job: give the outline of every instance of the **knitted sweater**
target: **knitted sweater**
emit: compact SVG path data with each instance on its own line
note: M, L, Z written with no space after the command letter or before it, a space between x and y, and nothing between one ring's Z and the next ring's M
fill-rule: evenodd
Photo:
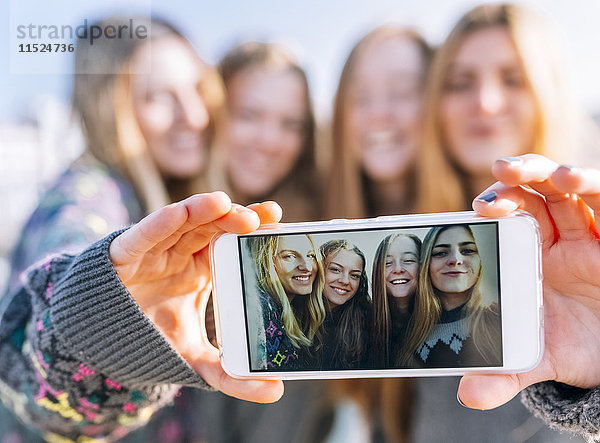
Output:
M131 185L93 159L85 157L76 161L44 196L24 229L12 258L13 272L9 292L0 299L0 399L5 407L0 406L0 441L29 441L68 439L74 441L103 437L113 440L146 423L156 410L173 401L179 386L207 387L205 383L169 345L155 327L144 315L120 281L108 257L109 242L121 231L117 231L90 247L83 249L105 235L136 221L142 214ZM174 436L182 433L186 418L176 407L163 409L145 430L150 435ZM21 270L44 257L44 259L19 279ZM140 433L133 433L130 440L147 441ZM43 257L60 251L73 253ZM178 402L186 403L185 391Z

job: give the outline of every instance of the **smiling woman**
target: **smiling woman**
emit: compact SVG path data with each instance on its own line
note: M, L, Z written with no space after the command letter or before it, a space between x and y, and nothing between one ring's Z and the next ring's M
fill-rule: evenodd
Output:
M284 217L286 221L314 220L321 217L315 157L315 124L306 75L294 58L283 48L277 45L255 42L247 42L229 51L218 65L226 90L228 115L222 149L214 151L211 172L211 181L215 189L226 189L235 200L244 203L265 200L276 200L285 207Z
M275 370L308 369L317 367L316 353L311 351L319 348L321 337L321 326L325 317L325 309L322 297L323 285L323 270L320 253L309 235L291 235L289 236L256 236L247 239L247 246L256 267L256 291L250 291L256 293L262 314L262 324L253 326L261 331L256 335L265 337L264 343L258 343L259 349L254 353L265 356L261 367L254 367L253 370Z
M430 230L423 241L422 263L419 275L419 289L417 293L413 326L408 335L406 346L409 352L413 352L417 361L425 367L484 366L498 366L502 363L500 322L497 300L488 305L484 304L481 289L481 283L483 271L482 263L472 230L467 224L448 227L435 227Z
M368 280L366 272L366 259L362 251L356 246L345 240L330 240L322 245L320 249L324 260L325 278L324 296L327 304L328 310L324 325L324 344L322 352L321 369L355 369L367 367L369 361L368 350L368 340L370 332L371 304L368 289Z

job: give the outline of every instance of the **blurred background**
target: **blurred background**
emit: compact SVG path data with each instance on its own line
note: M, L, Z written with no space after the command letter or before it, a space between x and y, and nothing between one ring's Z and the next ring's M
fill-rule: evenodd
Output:
M169 19L189 36L204 60L214 63L235 44L251 39L281 43L291 49L308 73L318 123L326 123L330 116L333 97L342 66L349 51L360 37L374 27L389 22L411 26L423 34L433 46L439 44L456 21L468 8L487 2L467 0L423 0L419 2L404 0L373 0L367 4L359 0L284 2L257 0L250 2L223 0L218 2L173 0L135 1L124 2L92 0L85 2L13 0L3 3L0 33L0 194L0 293L3 288L8 268L6 257L14 243L23 222L33 209L41 192L82 149L82 140L77 128L70 123L70 94L72 54L22 54L17 58L16 27L30 23L77 27L85 18L89 21L111 13L153 14ZM568 65L571 90L575 99L597 122L600 112L600 59L597 54L600 41L597 19L600 15L600 2L581 0L566 2L559 0L529 0L524 2L543 13L556 27Z

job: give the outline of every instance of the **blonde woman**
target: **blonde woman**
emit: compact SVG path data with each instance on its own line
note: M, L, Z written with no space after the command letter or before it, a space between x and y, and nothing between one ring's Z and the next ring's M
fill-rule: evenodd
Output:
M259 302L262 312L265 335L264 352L266 356L266 367L261 369L274 370L312 369L319 367L316 354L322 334L321 327L325 317L325 309L322 297L323 285L323 269L319 252L310 236L301 234L284 236L260 236L248 238L248 246L251 256L256 264L256 274Z
M329 179L328 208L332 217L360 217L408 212L412 209L414 202L413 188L415 178L412 169L420 143L422 96L431 50L423 38L415 31L401 27L388 25L371 31L356 44L347 58L339 82L334 104L332 124L332 148L329 160Z
M547 155L554 159L563 161L572 156L574 147L581 148L580 141L591 133L596 134L598 129L571 102L553 30L537 13L520 4L505 3L478 6L465 14L454 27L445 41L438 49L431 66L425 97L422 146L418 160L417 209L422 212L468 209L470 200L493 180L490 170L494 160L500 157L517 155L529 152Z
M210 288L207 240L216 232L228 231L246 233L259 226L259 218L269 223L279 220L276 204L256 205L254 211L233 204L224 193L199 194L170 205L181 196L202 190L201 183L219 114L218 85L209 67L200 60L189 41L172 25L162 20L142 17L110 17L90 25L84 35L90 35L92 27L110 30L135 26L141 37L110 38L110 31L92 42L83 36L76 42L73 109L81 121L87 149L44 195L24 229L14 255L12 289L0 298L0 361L9 363L0 370L0 397L6 408L0 408L0 438L55 441L118 440L136 429L135 438L147 441L176 432L183 440L192 440L202 426L195 420L192 428L185 423L194 389L210 386L249 400L273 401L283 393L279 385L274 393L268 384L260 383L260 392L227 376L219 364L218 350L206 341L204 310Z
M378 368L410 366L413 361L413 353L407 352L404 344L407 332L412 324L414 301L414 297L418 287L421 246L420 238L412 234L397 233L386 236L379 245L376 252L373 269L373 323L372 332L373 364Z
M421 270L419 274L420 289L416 301L413 327L408 336L406 345L408 349L416 351L416 358L421 366L432 367L498 366L502 363L501 347L500 320L497 302L484 307L480 287L483 268L477 245L471 228L467 225L456 225L449 227L435 227L429 231L423 242Z

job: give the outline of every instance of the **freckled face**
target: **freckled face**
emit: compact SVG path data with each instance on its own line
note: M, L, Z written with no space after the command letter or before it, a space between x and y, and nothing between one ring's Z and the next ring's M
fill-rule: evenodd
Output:
M386 257L385 266L385 272L386 288L388 296L400 298L414 295L417 285L418 280L419 264L417 247L414 241L408 237L398 237L391 243Z
M286 236L280 237L274 263L276 272L285 291L288 296L303 295L309 295L312 291L313 284L316 276L317 270L316 254L311 243L305 235L298 235L294 236Z
M353 251L343 249L326 257L325 262L326 266L325 271L325 286L324 293L331 309L332 308L343 305L355 295L359 286L361 276L364 270L364 264L362 258Z
M481 260L473 236L464 227L453 227L442 232L434 243L429 270L431 281L435 289L442 293L451 293L460 294L472 288L478 280L481 269Z

